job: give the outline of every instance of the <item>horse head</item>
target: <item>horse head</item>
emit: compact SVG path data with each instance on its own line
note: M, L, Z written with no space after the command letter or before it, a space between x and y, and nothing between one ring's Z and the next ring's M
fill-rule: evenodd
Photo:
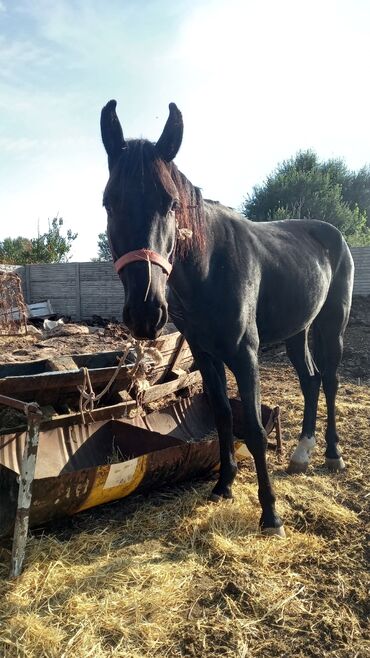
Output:
M169 106L169 115L162 134L156 144L143 139L125 140L120 122L116 113L116 101L112 100L103 108L101 115L101 131L103 143L108 156L109 178L102 200L108 215L108 237L116 270L124 286L125 296L123 312L123 321L135 337L153 339L159 335L168 318L167 304L165 294L166 283L172 267L171 262L176 244L176 211L181 204L180 192L173 177L173 161L181 145L183 132L182 115L174 103Z

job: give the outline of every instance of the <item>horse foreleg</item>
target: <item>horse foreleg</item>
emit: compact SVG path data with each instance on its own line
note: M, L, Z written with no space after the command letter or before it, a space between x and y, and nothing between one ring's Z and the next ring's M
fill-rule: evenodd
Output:
M237 472L237 466L235 458L234 449L233 422L231 409L226 390L226 381L224 367L223 363L219 360L214 359L207 354L201 352L199 353L192 349L196 364L202 375L205 389L214 414L216 428L219 436L220 454L220 469L218 481L214 488L210 497L212 501L217 501L223 498L232 498L232 491L231 487Z
M230 367L235 375L238 385L240 396L243 403L246 427L246 433L245 442L254 459L258 482L258 495L262 510L260 521L260 527L263 533L271 535L285 536L283 524L275 509L275 496L268 472L266 459L267 437L262 424L261 415L259 372L256 350L248 346L240 350Z

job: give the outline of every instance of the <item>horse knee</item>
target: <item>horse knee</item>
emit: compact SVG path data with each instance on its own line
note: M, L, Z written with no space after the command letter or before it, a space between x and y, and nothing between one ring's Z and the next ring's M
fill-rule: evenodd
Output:
M264 454L267 450L268 443L267 434L265 430L262 428L255 432L248 431L245 438L245 442L248 449L254 458Z

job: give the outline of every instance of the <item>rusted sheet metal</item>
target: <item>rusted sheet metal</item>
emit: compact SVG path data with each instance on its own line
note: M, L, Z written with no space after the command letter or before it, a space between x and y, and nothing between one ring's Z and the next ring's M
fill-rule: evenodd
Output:
M34 526L42 524L54 518L75 513L93 506L127 496L133 492L206 474L217 468L219 459L218 439L214 428L212 414L204 395L200 395L182 401L164 410L133 419L101 421L84 426L77 425L40 432L39 445L29 523ZM0 436L0 537L12 533L18 494L18 480L25 441L25 433ZM233 401L234 429L237 436L243 436L243 427L240 401ZM237 442L237 455L241 458L247 456L246 448Z
M76 369L63 371L48 371L49 364L48 360L44 360L15 364L0 364L0 393L19 397L23 400L35 400L41 404L51 404L63 400L68 393L76 393L77 387L83 384L83 367L89 368L89 373L92 385L96 391L102 390L115 372L117 362L123 352L104 352L97 355L71 355L70 359L76 363ZM183 339L179 331L163 336L149 344L161 351L162 363L154 366L148 378L151 384L162 383L179 351L179 346L181 343L181 355L176 364L185 370L190 368L194 361L187 343L183 343ZM132 384L128 366L123 366L117 376L114 386L114 390L123 390Z

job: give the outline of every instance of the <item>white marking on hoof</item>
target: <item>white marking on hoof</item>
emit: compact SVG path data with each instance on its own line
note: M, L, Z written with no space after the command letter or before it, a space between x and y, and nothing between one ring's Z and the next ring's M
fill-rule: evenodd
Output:
M338 457L340 458L326 458L325 460L325 464L328 469L334 471L341 471L345 469L345 463L342 457Z
M267 528L263 528L260 533L264 536L274 536L278 537L282 539L286 537L286 536L283 524L282 526L275 528L276 527Z
M300 440L291 457L290 463L288 469L288 473L300 473L305 472L307 468L312 454L315 446L315 436L303 436Z

